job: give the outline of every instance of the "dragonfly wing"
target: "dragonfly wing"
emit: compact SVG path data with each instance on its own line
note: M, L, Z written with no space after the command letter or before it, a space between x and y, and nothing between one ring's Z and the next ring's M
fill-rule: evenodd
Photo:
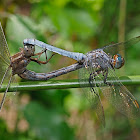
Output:
M140 42L140 36L133 38L125 42L118 43L114 44L112 44L105 46L102 48L106 53L110 53L111 55L118 54L116 53L120 52L120 50L127 49L125 48L131 47L135 44L139 42Z
M106 81L106 83L102 84L105 86L100 86L100 88L102 91L104 95L116 108L117 109L123 114L130 118L134 118L134 119L140 115L140 110L139 105L136 99L135 98L125 86L120 82L118 77L116 76L115 71L116 70L112 69L109 62L108 63L104 63L104 60L101 58L99 58L102 63L105 65L103 66L107 68L103 70L102 77L101 77L103 81Z
M119 77L118 79L113 69L108 68L108 79L109 79L111 80L107 81L108 84L106 85L108 86L100 87L104 95L109 101L111 104L115 106L115 108L123 114L130 118L134 118L133 119L137 118L140 114L140 110L139 105L136 99L135 98L125 86L120 82L119 81Z
M0 94L0 101L2 106L4 102L5 106L7 104L8 106L9 102L11 104L12 102L12 105L15 98L15 96L14 96L16 92L16 85L15 88L14 87L13 92L8 92L7 94L8 88L9 88L11 83L16 83L14 85L18 84L17 83L16 80L14 76L12 76L12 69L8 68L4 75L5 76L1 78L3 79L1 82L1 86L7 88L7 92L6 89L2 91L4 94L4 95L2 94ZM9 82L9 86L8 84ZM3 96L5 95L5 97Z
M10 54L8 46L6 40L2 27L0 22L0 57L3 61L5 63L10 64Z
M101 101L99 94L99 89L96 84L93 83L96 83L96 78L92 79L90 85L89 82L90 74L94 73L95 71L95 69L93 68L87 67L89 68L81 68L79 71L79 78L80 86L81 86L86 97L90 103L90 104L92 108L93 109L94 109L99 119L103 125L104 127L105 125L105 120L104 111Z
M12 105L15 109L18 105L17 106L18 102L17 104L18 96L17 87L18 85L17 80L15 76L12 76L11 84L9 88L12 86L12 92L9 92L9 90L6 98L6 102L10 102L7 104L10 104L11 107Z
M10 84L7 86L7 90L9 87L11 82L13 82L14 77L12 75L12 69L9 67L10 63L10 54L8 46L6 40L1 24L0 22L0 89L4 84L5 88L8 83ZM5 94L6 96L7 97L5 102L9 103L7 102L9 102L9 98L10 100L14 94L9 92L8 93L5 91L2 92L6 92ZM0 96L0 99L1 97L0 101L2 101L3 97L2 93ZM16 92L16 88L14 91Z
M1 82L3 78L6 71L6 69L7 71L10 64L10 55L6 40L5 38L1 24L0 25L0 82Z

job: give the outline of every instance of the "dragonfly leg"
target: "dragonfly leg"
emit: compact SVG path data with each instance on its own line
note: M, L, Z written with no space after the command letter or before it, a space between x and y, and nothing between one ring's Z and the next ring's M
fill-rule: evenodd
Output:
M112 84L108 82L107 83L108 70L109 69L105 69L103 72L104 82L104 84L106 84L110 86L112 86Z
M47 61L47 57L46 53L47 49L43 50L41 52L34 54L34 56L38 56L38 58L39 60L41 56L44 52L45 53L46 59Z
M36 56L38 55L38 58L30 58L30 60L35 62L39 64L47 64L55 54L56 53L52 54L52 55L48 61L47 58L47 54L46 53L47 49L43 50L40 52L33 55ZM41 56L44 52L45 53L46 59L46 61L41 61L39 60Z
M33 55L36 56L38 55L38 60L40 58L43 53L45 53L46 59L47 61L47 54L46 53L47 49L43 50L40 52Z
M36 56L38 55L40 59L40 57L45 51L45 55L47 50L47 49L43 50L40 52L33 55Z
M56 53L52 54L52 55L47 61L47 57L46 56L46 61L43 61L37 60L41 57L37 58L30 58L30 60L35 62L39 64L47 64L55 54Z
M107 81L108 71L106 70L104 70L102 76L103 74L104 80L104 84L107 84L106 79Z
M102 69L101 67L100 69L99 69L96 71L90 74L89 80L90 86L91 84L91 82L93 78L95 82L95 80L96 76L101 73ZM96 85L93 83L92 83L92 84ZM94 86L93 85L93 87L94 87Z
M94 83L96 76L100 73L102 69L101 68L95 72L91 73L89 79L89 81L91 93L94 93L93 97L94 96L96 96L91 98L95 98L95 100L93 104L93 108L94 108L99 119L103 124L104 127L105 125L105 119L103 106L101 102L101 99L97 91L96 87L96 83Z
M90 84L90 86L91 87L90 90L91 90L91 92L94 92L94 94L96 94L98 97L100 98L98 94L97 95L93 87L95 86L95 83L92 82L92 79L94 79L95 80L95 74L93 75L93 74L90 74L90 77L89 77L89 84ZM92 82L92 83L91 82ZM94 84L94 85L93 85Z

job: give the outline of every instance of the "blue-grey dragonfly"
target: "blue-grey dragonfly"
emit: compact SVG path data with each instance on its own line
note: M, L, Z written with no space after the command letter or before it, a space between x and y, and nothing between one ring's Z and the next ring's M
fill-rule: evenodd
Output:
M119 46L124 46L124 49L125 48L134 44L138 43L140 40L140 36L133 38L125 42L113 44L106 46L103 47L89 52L85 55L81 53L69 52L47 44L43 42L39 41L35 39L25 39L23 42L24 45L35 45L48 50L59 54L65 56L69 57L78 61L80 66L80 64L85 65L79 71L79 81L81 85L83 88L84 92L90 103L96 112L97 115L101 122L105 125L105 120L104 111L99 94L99 88L100 88L105 97L123 114L130 118L135 118L140 115L140 110L139 105L135 98L130 92L119 80L115 73L115 69L117 69L121 68L124 64L124 59L120 54L116 53ZM98 82L98 81L102 81L103 82Z

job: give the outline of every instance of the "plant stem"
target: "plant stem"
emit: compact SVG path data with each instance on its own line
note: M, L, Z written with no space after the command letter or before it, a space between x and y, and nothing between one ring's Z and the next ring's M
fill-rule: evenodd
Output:
M8 91L10 92L15 91L15 87L17 91L33 91L38 90L55 89L59 89L76 88L80 88L80 83L79 85L78 79L73 79L75 80L68 80L70 81L62 80L56 80L40 81L33 81L21 82L17 84L19 85L11 84L11 85ZM120 80L119 81L125 85L132 85L130 86L136 85L140 85L140 75L136 75L138 76L126 76L120 77ZM5 91L6 87L6 86L7 85L1 87L3 88L0 89L0 93L1 92ZM98 81L96 82L103 83L103 81L102 81ZM109 80L108 81L109 83Z

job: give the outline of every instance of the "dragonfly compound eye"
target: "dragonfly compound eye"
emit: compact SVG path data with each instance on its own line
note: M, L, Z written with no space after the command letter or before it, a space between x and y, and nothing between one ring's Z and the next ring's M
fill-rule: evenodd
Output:
M124 64L124 62L125 62L123 57L119 54L117 54L113 56L113 60L114 60L113 62L113 66L117 69L121 68Z

